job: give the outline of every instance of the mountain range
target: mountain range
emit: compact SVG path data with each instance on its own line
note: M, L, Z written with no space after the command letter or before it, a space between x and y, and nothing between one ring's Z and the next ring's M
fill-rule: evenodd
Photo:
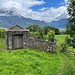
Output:
M65 28L67 26L65 25L67 21L68 20L64 19L57 21L48 22L37 20L33 20L29 18L27 18L20 16L0 16L0 27L7 28L13 25L17 25L16 24L24 28L25 28L32 24L36 24L42 27L50 25L51 26L58 28Z
M56 28L62 29L66 28L66 25L68 21L67 19L62 19L58 21L53 21L49 23L48 24Z

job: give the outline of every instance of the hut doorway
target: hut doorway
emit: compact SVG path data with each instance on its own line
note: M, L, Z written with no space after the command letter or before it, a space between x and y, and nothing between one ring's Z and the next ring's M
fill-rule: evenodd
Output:
M14 48L16 49L23 48L23 34L14 34Z

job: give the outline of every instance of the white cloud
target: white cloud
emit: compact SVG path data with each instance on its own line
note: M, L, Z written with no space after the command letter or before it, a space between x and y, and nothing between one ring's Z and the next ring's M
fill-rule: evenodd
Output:
M68 0L64 0L66 4L68 1Z
M47 22L53 21L54 20L58 20L66 18L67 16L66 6L61 6L57 8L51 7L49 8L48 6L47 8L43 7L44 8L38 9L41 11L34 11L30 8L33 7L36 5L41 5L45 3L44 0L0 0L0 11L2 11L6 12L7 15L8 13L13 12L11 13L15 15L19 15L29 18L39 20L43 20ZM64 1L66 2L67 0Z
M65 6L60 6L62 7L56 8L52 7L46 10L46 11L39 12L35 12L33 13L32 11L32 18L42 20L46 20L44 21L49 22L55 20L65 19L67 17L67 13L66 8ZM34 14L35 14L35 15L34 16Z
M49 7L44 7L38 10L42 11L45 11L49 9Z
M66 2L69 0L64 0Z

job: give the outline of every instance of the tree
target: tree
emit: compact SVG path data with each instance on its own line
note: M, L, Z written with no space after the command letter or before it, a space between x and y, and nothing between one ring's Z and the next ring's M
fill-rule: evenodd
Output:
M61 52L62 52L66 51L68 46L67 45L65 42L61 42L63 43L60 43L61 48Z
M39 38L43 39L43 29L38 25L34 24L29 26L26 28L30 30L30 34Z
M40 27L39 34L39 38L43 39L44 37L43 29L41 28Z
M43 27L43 29L44 35L48 35L47 34L51 29L51 27L50 26L47 26Z
M67 45L71 46L71 40L68 35L67 37L66 35L65 41Z
M55 34L57 35L61 33L60 32L58 28L53 29L55 30Z
M39 25L34 24L27 27L27 29L28 29L32 32L39 32L41 28Z
M67 28L68 28L70 32L69 33L71 37L73 37L75 33L75 0L69 0L68 3L68 7L67 8L69 16L68 21Z
M59 34L60 34L60 32L58 28L53 27L49 26L47 26L43 27L44 36L45 35L47 35L50 30L54 30L56 35Z
M71 44L74 49L75 47L75 0L68 0L68 4L67 9L69 15L67 27L68 33L69 33L72 40L72 44Z
M48 40L54 42L55 35L55 31L51 30L50 30L47 35Z

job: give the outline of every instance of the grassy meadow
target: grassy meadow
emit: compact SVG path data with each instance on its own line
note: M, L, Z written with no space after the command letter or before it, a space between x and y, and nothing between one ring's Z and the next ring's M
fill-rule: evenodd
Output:
M65 40L66 36L69 36L67 35L55 35L55 39L57 39L58 46L59 45L61 44L59 43L65 42ZM75 52L75 48L68 46L68 50Z
M55 35L55 40L56 38L58 42L64 42L67 35Z
M48 53L40 51L41 50L38 50L34 49L36 50L27 49L11 50L6 50L5 47L5 43L4 39L0 39L0 75L75 75L75 57L74 57L67 53L61 53L59 48L57 46L57 53L55 54Z
M61 66L61 62L59 56L56 54L52 54L44 52L37 50L24 49L20 50L13 50L15 51L11 50L5 50L5 43L3 39L0 39L0 75L60 75L61 71L60 73L61 69L60 71Z

